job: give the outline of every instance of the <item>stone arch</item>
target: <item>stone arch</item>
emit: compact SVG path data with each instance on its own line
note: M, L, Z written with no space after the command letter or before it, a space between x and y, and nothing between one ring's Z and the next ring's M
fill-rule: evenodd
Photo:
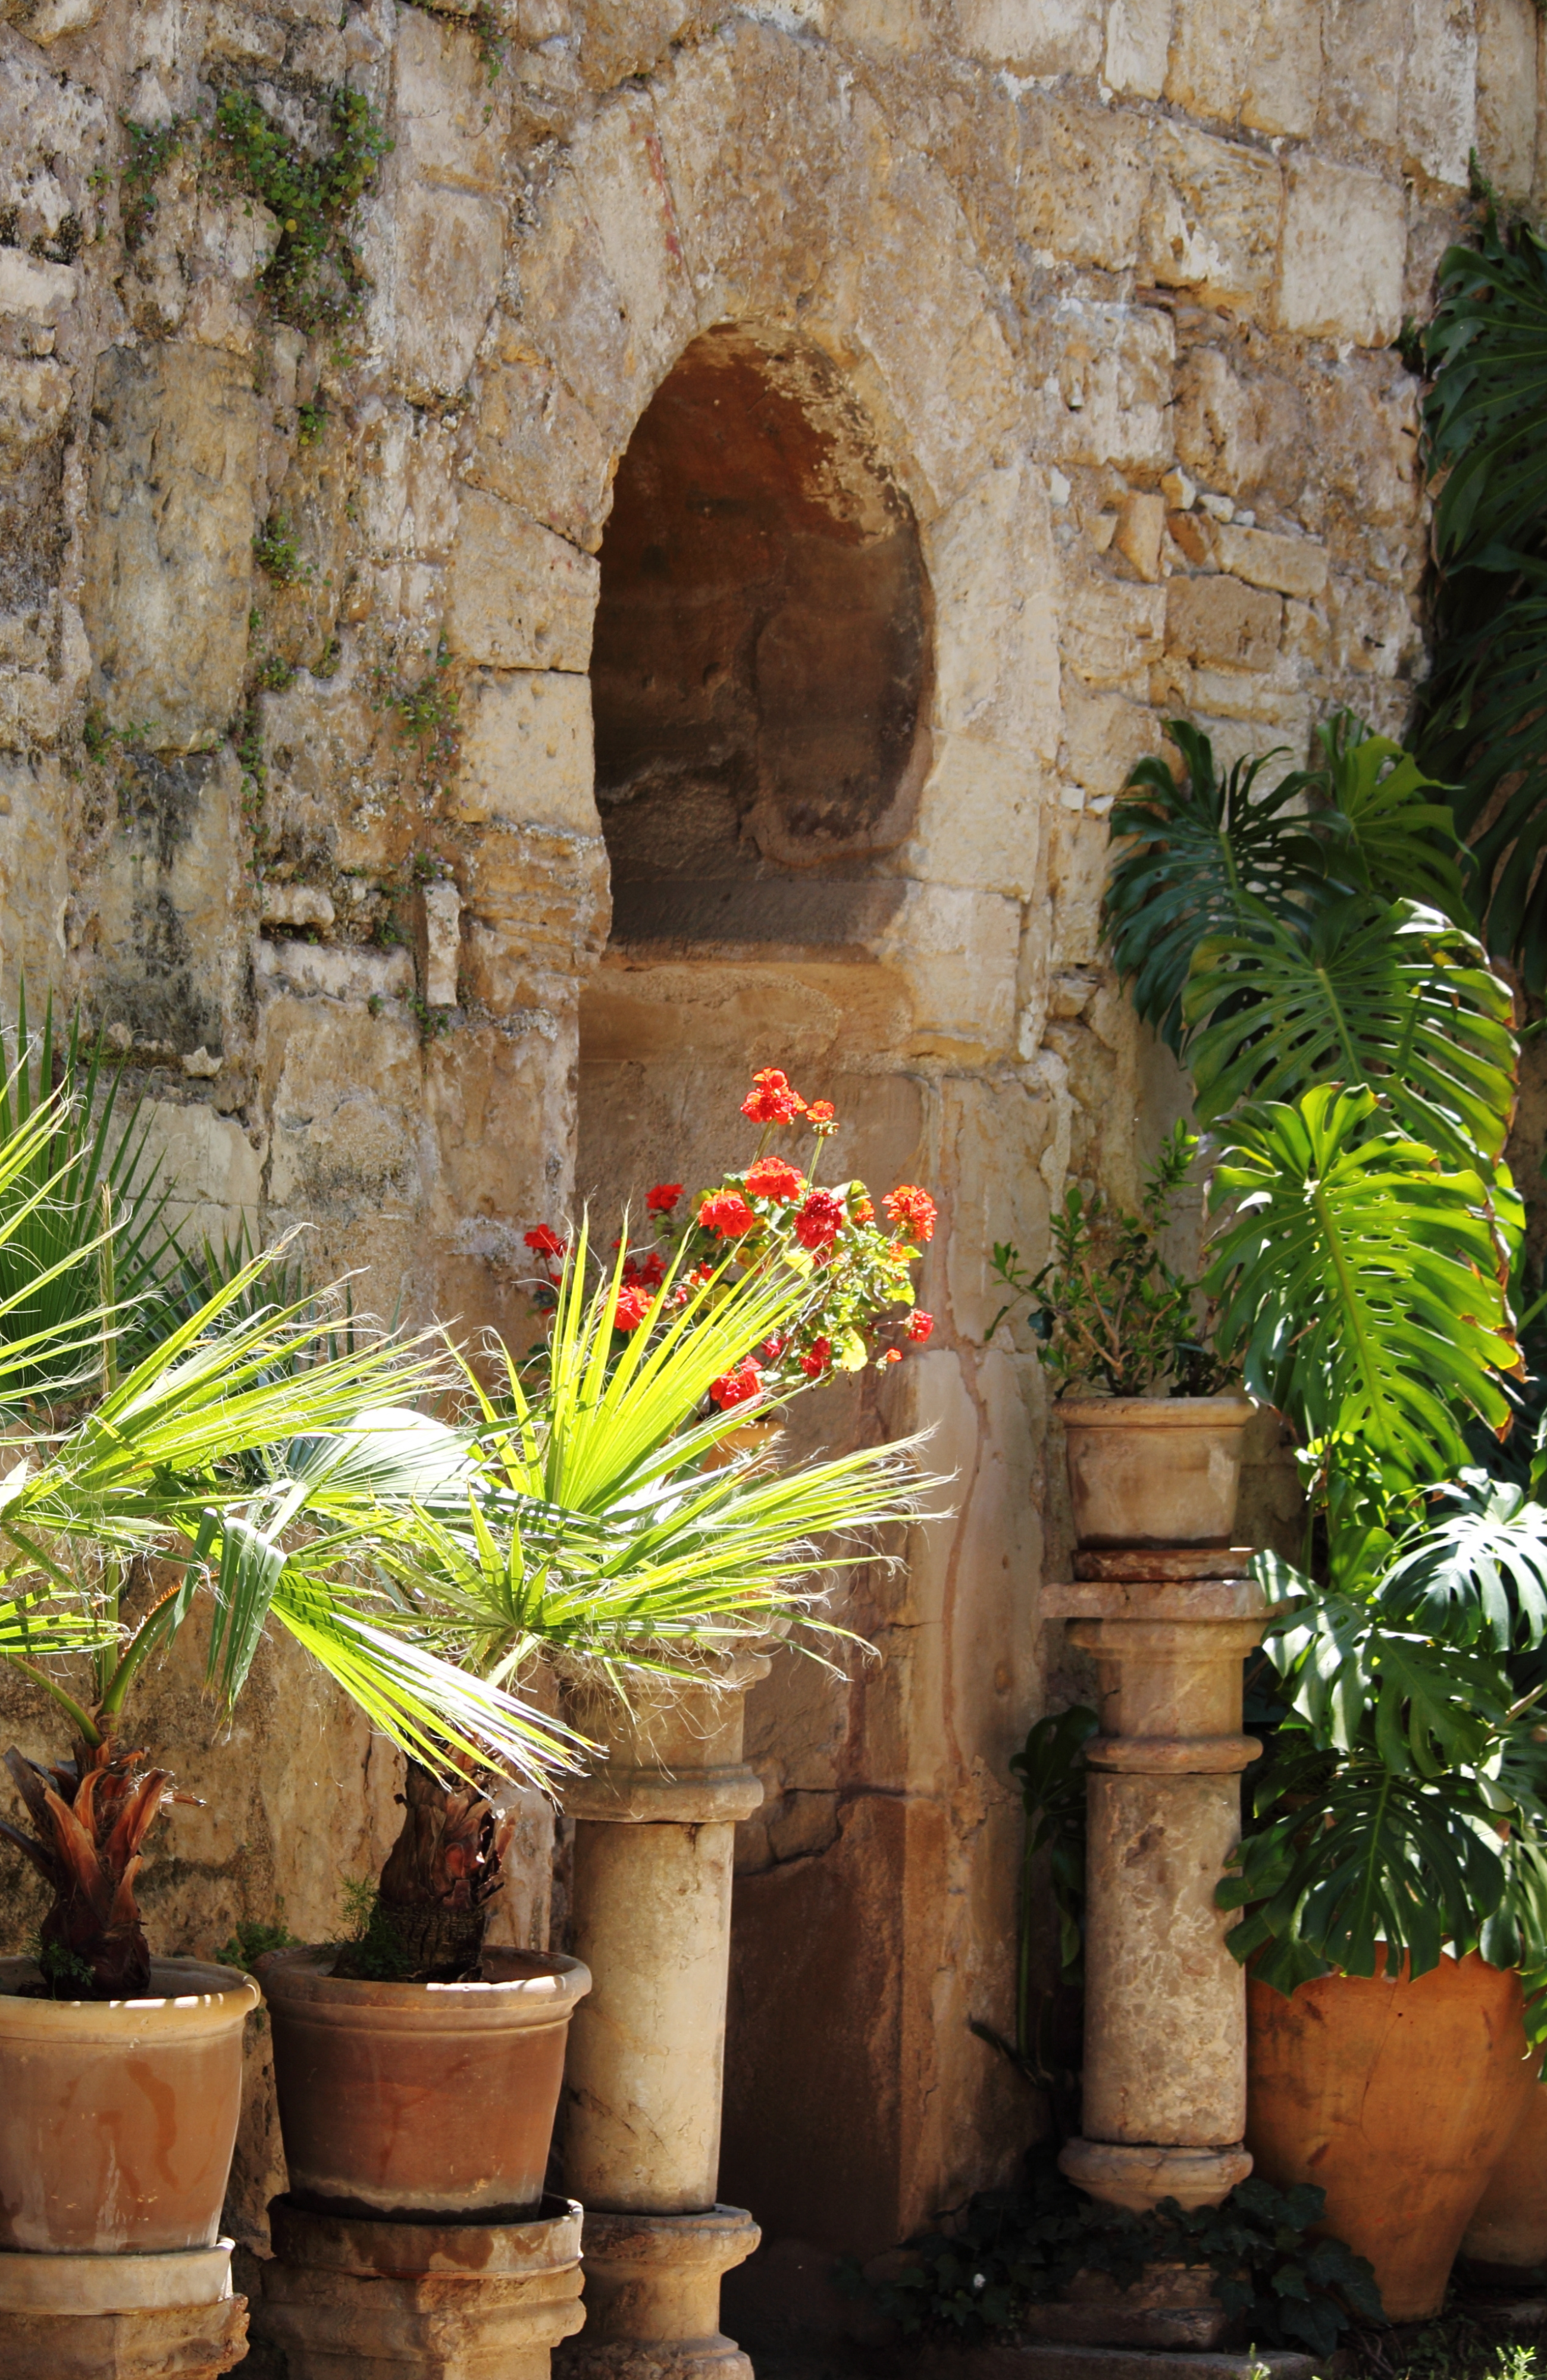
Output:
M851 877L906 836L929 763L932 605L913 513L830 359L792 334L725 324L693 340L654 395L620 464L601 553L601 588L591 659L598 797L612 865L614 938L768 941L811 905L810 878Z

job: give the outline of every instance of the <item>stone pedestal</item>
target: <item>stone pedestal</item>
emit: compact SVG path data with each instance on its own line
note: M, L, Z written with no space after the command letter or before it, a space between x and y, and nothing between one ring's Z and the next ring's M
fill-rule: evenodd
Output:
M571 1708L577 1725L610 1745L610 1759L565 1798L578 1822L574 1860L575 1950L592 1973L592 1991L571 2022L566 2077L565 2180L585 2204L586 2332L561 2355L560 2370L578 2380L700 2373L719 2380L750 2380L750 2363L718 2329L719 2277L756 2247L759 2229L744 2211L716 2204L735 1822L758 1807L763 1789L742 1759L743 1691L768 1668L762 1656L735 1655L703 1667L703 1685L641 1685L628 1713L596 1701Z
M247 2354L248 2301L231 2291L231 2240L221 2240L214 2248L146 2255L37 2254L17 2252L0 2254L0 2373L6 2380L218 2380Z
M288 2380L548 2380L551 2350L585 2320L579 2299L581 2211L573 2202L549 2199L536 2220L512 2223L421 2224L311 2213L281 2197L269 2207L274 2260L263 2267L263 2296L253 2311L254 2337L284 2352Z
M1082 1554L1079 1583L1046 1590L1043 1611L1071 1621L1070 1641L1094 1654L1100 1684L1100 1734L1088 1744L1089 1824L1083 2136L1067 2143L1059 2161L1069 2177L1096 2198L1140 2212L1171 2196L1188 2207L1218 2203L1246 2175L1246 1978L1225 1947L1230 1917L1214 1907L1214 1888L1239 1834L1239 1775L1261 1747L1241 1732L1243 1658L1261 1639L1267 1600L1245 1572L1249 1550Z

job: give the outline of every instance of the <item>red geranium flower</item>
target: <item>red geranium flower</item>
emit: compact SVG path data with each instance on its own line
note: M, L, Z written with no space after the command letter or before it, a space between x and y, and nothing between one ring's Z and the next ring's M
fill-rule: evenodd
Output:
M932 1331L933 1317L925 1310L914 1308L906 1326L907 1335L910 1340L920 1342L927 1341Z
M883 1364L891 1365L901 1361L901 1351L895 1348L887 1349L880 1360Z
M551 1227L543 1225L525 1232L525 1245L542 1255L561 1257L566 1254L566 1244Z
M839 1199L830 1192L816 1190L808 1196L797 1218L795 1227L796 1234L802 1245L810 1250L818 1250L828 1246L835 1237L845 1220L844 1208Z
M831 1360L831 1341L824 1336L812 1342L810 1347L803 1352L799 1359L801 1369L809 1378L816 1378L826 1369Z
M670 1213L680 1199L684 1185L680 1183L669 1184L659 1184L651 1188L647 1195L647 1211L653 1213Z
M698 1211L698 1220L703 1227L727 1238L740 1237L753 1227L757 1219L743 1196L735 1192L721 1192L707 1198Z
M824 1132L838 1128L832 1101L819 1100L809 1104L806 1111L809 1123L820 1131Z
M867 1196L862 1196L856 1202L853 1211L855 1220L858 1223L866 1224L873 1222L875 1216L875 1208L872 1201Z
M787 1203L798 1196L805 1188L805 1178L799 1171L781 1157L770 1156L756 1161L748 1171L744 1180L749 1194Z
M752 1090L742 1104L742 1113L754 1122L786 1123L806 1111L806 1102L793 1090L782 1070L769 1068L755 1072Z
M766 1362L771 1365L777 1364L785 1353L788 1343L787 1336L775 1333L762 1342L760 1351Z
M728 1374L711 1381L709 1394L721 1410L729 1410L757 1397L761 1392L762 1381L761 1369L749 1355L745 1358Z
M652 1310L652 1301L649 1292L641 1286L633 1283L620 1289L615 1314L615 1328L629 1333L640 1327L648 1318Z
M921 1240L927 1242L932 1237L938 1208L928 1192L917 1185L904 1184L885 1195L883 1202L888 1220L895 1227L910 1229Z

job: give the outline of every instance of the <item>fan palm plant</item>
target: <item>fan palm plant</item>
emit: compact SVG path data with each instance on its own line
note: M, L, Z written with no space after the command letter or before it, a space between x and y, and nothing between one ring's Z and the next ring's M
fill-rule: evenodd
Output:
M445 1433L440 1500L379 1553L407 1616L442 1652L493 1688L512 1688L541 1652L565 1674L600 1681L625 1704L636 1681L705 1677L704 1659L803 1626L820 1640L843 1634L815 1609L831 1577L874 1548L877 1533L916 1520L926 1488L907 1441L780 1467L770 1452L740 1451L706 1468L728 1426L711 1391L769 1339L791 1330L820 1286L773 1255L699 1279L681 1256L664 1271L650 1319L618 1344L617 1304L627 1293L626 1231L610 1273L588 1286L588 1234L582 1227L565 1261L538 1382L529 1382L506 1349L495 1347L496 1388L462 1366L474 1464L457 1433ZM412 1781L404 1831L384 1871L372 1952L415 1974L460 1973L473 1961L502 1847L493 1815L422 1774ZM738 1403L737 1425L769 1399ZM448 1841L465 1848L448 1864Z

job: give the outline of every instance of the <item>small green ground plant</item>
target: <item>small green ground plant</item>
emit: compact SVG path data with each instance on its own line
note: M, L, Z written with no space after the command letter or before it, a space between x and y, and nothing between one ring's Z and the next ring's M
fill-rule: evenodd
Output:
M1297 2348L1330 2356L1357 2322L1378 2325L1383 2317L1370 2266L1339 2241L1311 2235L1324 2207L1324 2192L1305 2185L1284 2193L1253 2178L1238 2185L1220 2206L1188 2212L1170 2200L1144 2217L1099 2204L1066 2180L1044 2150L1031 2154L1019 2189L981 2193L971 2201L955 2228L910 2242L907 2263L889 2279L870 2285L851 2263L844 2275L850 2289L864 2291L907 2332L932 2329L969 2338L1016 2330L1031 2307L1057 2297L1080 2274L1102 2274L1121 2289L1158 2262L1212 2266L1214 2296L1231 2315L1242 2345Z

